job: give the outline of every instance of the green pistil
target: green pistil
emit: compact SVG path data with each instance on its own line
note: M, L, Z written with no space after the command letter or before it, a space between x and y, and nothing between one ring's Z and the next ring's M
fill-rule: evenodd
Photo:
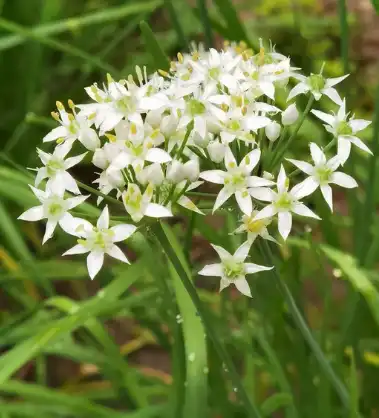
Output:
M211 68L209 71L209 77L213 79L217 79L219 77L220 73L220 72L219 68Z
M240 262L237 262L233 260L229 260L231 261L224 261L223 264L223 271L228 280L235 280L239 277L244 274L244 263Z
M51 175L55 173L55 172L59 170L64 169L64 166L62 162L58 160L51 159L46 165L46 169L47 169L49 175Z
M322 184L326 184L329 183L330 179L331 176L333 172L330 168L326 167L321 167L316 169L316 173L320 183Z
M323 76L319 74L313 74L308 78L309 84L312 90L319 92L320 91L325 87L325 80Z
M337 135L352 135L353 133L353 131L349 124L345 121L341 121L338 126L337 129Z
M233 120L229 122L227 126L230 130L234 131L238 131L242 128L241 127L240 123L236 120Z
M57 203L54 203L49 206L49 212L52 216L56 216L57 215L62 211L62 207L61 205Z
M191 115L193 116L200 115L205 113L206 109L205 105L201 102L195 99L191 99L188 103L188 109Z
M291 210L293 203L293 201L291 197L288 193L285 192L280 195L278 199L275 203L275 205L278 209Z

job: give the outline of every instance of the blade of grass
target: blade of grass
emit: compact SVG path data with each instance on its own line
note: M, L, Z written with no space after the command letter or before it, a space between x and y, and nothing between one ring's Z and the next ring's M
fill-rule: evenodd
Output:
M94 66L104 71L112 73L116 73L117 71L114 67L98 58L88 53L65 42L58 41L54 39L50 38L45 35L40 35L27 28L5 19L0 16L0 28L4 29L10 32L16 33L28 39L32 39L41 43L42 44L54 49L74 56L80 58L86 62L90 63Z
M182 418L189 418L195 417L204 418L208 417L207 397L207 376L208 372L207 357L207 350L205 338L205 330L200 318L197 314L196 308L185 288L177 272L170 262L169 267L170 274L173 279L177 302L181 316L185 350L186 356L186 374L185 397L185 403ZM185 257L180 248L180 245L171 229L165 224L165 233L189 278L191 273Z
M177 12L174 5L174 0L164 0L164 4L169 14L170 19L175 30L177 35L179 47L182 48L186 48L188 47L188 43Z
M215 3L227 26L229 40L240 41L245 41L249 43L248 36L245 29L243 24L238 15L236 9L230 0L215 0Z
M101 24L119 20L131 15L140 13L153 11L162 4L162 1L152 1L148 2L139 2L131 4L127 4L119 7L108 7L98 12L95 12L82 16L66 19L52 23L37 26L30 31L37 36L42 37L60 34L60 33L79 29L90 25ZM17 34L11 36L0 38L0 50L11 48L21 44L28 39L22 34Z
M270 271L278 285L280 290L282 293L294 320L299 330L302 334L304 339L307 343L312 351L320 366L332 384L344 407L348 409L350 405L349 395L345 387L336 374L321 349L317 342L314 338L309 328L301 314L291 293L287 285L277 271L277 268ZM267 242L263 240L264 242L260 244L261 251L267 265L275 265L275 261L271 250Z
M347 17L347 13L346 0L338 0L338 10L340 22L341 38L341 56L343 63L344 73L347 74L349 73L349 29Z
M156 71L159 69L167 71L170 67L170 63L167 56L156 39L153 32L148 24L144 21L140 22L140 27L142 35L146 48L152 57L154 61Z
M207 48L210 48L214 46L214 41L211 24L206 3L206 0L197 0L197 7L199 12L199 16L203 27L203 29L205 40L205 44Z
M237 372L230 356L225 347L220 340L217 335L214 327L207 311L200 299L184 266L180 259L171 245L164 225L160 223L156 223L152 228L164 251L177 272L194 304L202 320L207 333L220 357L225 364L229 372L230 378L234 387L235 388L240 399L243 403L249 417L261 418L261 415L256 405L252 403L252 402L241 383L241 378Z

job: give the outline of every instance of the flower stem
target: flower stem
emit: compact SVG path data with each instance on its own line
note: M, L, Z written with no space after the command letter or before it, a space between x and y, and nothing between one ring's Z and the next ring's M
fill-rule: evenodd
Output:
M84 189L85 190L98 196L102 197L109 202L112 203L123 206L122 202L103 193L81 182L76 180L76 182L80 188Z
M278 164L283 157L285 153L295 138L299 130L303 124L307 116L310 111L314 101L314 96L311 94L306 107L302 115L299 119L294 129L294 130L288 139L278 151L272 163L271 169L275 169L277 164Z
M182 263L177 255L168 238L165 231L164 225L159 222L152 227L154 233L161 245L168 258L174 267L193 302L203 322L207 334L211 340L220 358L224 363L228 371L232 381L232 383L237 393L244 405L248 417L257 418L261 418L261 414L256 406L249 397L241 383L241 379L237 372L230 356L225 347L219 339L215 329L209 316L207 311L199 297Z
M274 277L283 295L294 320L296 324L309 346L322 369L337 393L343 405L348 409L350 408L350 401L348 392L344 385L336 374L325 356L318 343L314 338L309 328L301 314L291 293L287 285L278 273L276 268L270 271ZM259 244L267 265L274 265L274 258L271 250L267 242L263 240L263 243Z

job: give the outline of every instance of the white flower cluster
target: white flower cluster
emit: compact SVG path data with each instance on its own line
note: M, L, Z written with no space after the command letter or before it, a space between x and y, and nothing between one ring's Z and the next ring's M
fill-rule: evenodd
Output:
M31 186L41 205L30 209L19 217L24 220L33 221L48 218L43 243L51 237L57 224L66 232L79 238L78 244L64 254L89 253L87 260L89 274L92 279L101 268L105 253L126 263L128 259L115 244L128 238L145 217L161 218L170 216L181 207L202 214L205 209L192 202L193 191L205 182L220 185L212 212L222 207L234 205L241 211L242 224L234 233L247 233L247 241L232 255L220 247L213 246L221 258L221 264L208 265L199 274L221 277L221 290L232 283L244 294L251 296L245 276L268 268L245 262L251 245L257 236L277 242L268 232L270 223L277 223L279 233L285 241L291 231L293 214L319 219L301 200L319 188L328 205L333 209L331 184L349 188L358 186L353 178L337 170L348 159L352 143L364 151L371 152L356 134L371 123L346 114L345 103L333 87L347 76L327 80L322 74L300 75L297 68L291 67L290 59L272 50L267 51L262 47L256 55L241 42L240 44L226 44L223 51L201 49L188 54L179 54L169 72L160 71L148 77L145 69L136 67L136 75L116 82L108 75L107 83L101 86L95 84L85 89L92 102L88 104L76 105L70 100L68 110L59 101L52 117L61 124L44 137L43 142L55 141L56 147L52 154L37 150L43 166L37 169L35 185ZM336 114L328 114L312 109L313 114L324 122L326 130L331 134L331 142L322 150L316 143L310 142L310 162L287 158L292 155L290 144L306 115L300 115L294 102L284 110L275 105L276 91L288 91L289 79L299 82L289 92L287 101L292 101L299 94L309 94L307 112L324 95L340 107ZM95 228L86 220L71 215L69 211L84 201L89 196L81 196L79 188L83 187L67 171L82 160L90 152L97 177L94 182L98 189L98 205L109 196L123 203L126 218L132 224L116 224L111 228L108 207L104 208ZM303 172L307 178L291 188L283 165L287 161L297 167L293 173ZM67 157L77 140L87 151L77 156ZM335 156L328 160L323 152L336 149ZM67 197L68 192L78 196ZM45 191L38 189L43 183Z

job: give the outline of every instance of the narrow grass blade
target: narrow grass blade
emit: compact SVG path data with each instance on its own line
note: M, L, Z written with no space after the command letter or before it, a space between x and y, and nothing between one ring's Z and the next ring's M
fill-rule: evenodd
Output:
M294 320L305 341L306 341L313 353L320 366L332 384L342 403L348 410L350 403L349 395L345 387L338 377L335 373L328 360L325 356L316 340L314 338L311 331L303 318L287 285L277 271L277 268L270 271L275 280L278 284ZM267 265L275 265L274 259L270 247L265 240L261 246L261 250Z
M347 17L347 13L346 0L338 0L338 10L340 22L341 38L341 57L343 62L344 72L347 75L349 71L349 29Z
M199 13L199 15L203 28L205 40L205 44L207 48L210 48L214 46L214 41L211 23L210 20L206 3L206 0L197 0L197 6Z
M379 0L371 0L371 2L376 12L379 13Z
M273 395L266 399L262 405L262 412L263 416L269 418L273 416L279 409L289 406L292 402L292 398L291 394L285 393L278 393Z
M116 21L135 14L152 11L161 5L163 1L152 1L148 2L137 2L132 4L128 4L118 7L108 8L108 7L103 10L85 15L66 19L52 23L37 26L31 30L34 35L42 37L54 35L73 30L83 28L87 26L104 24L108 22ZM21 44L27 39L23 34L17 34L11 36L0 38L0 50L8 49Z
M244 41L248 42L248 37L244 26L238 15L236 9L230 0L215 0L215 3L221 15L222 15L227 26L229 40L240 41Z
M186 48L188 47L188 43L177 12L174 4L174 0L164 0L164 4L168 12L173 26L177 35L178 41L179 46L182 48Z
M231 358L224 345L219 339L214 326L206 309L200 299L183 264L172 247L164 225L158 222L152 229L155 234L168 258L174 267L193 302L202 320L207 333L219 355L229 372L230 377L240 399L243 403L249 417L261 418L261 414L255 404L254 405L246 392L241 382L241 378L237 372Z
M112 66L104 62L100 59L86 52L67 43L58 41L49 37L41 35L13 22L12 22L0 17L0 27L8 31L19 34L28 39L32 39L37 41L44 45L54 49L74 56L80 58L85 61L103 70L114 74L117 70Z
M196 417L201 418L206 418L208 414L207 376L208 372L207 357L207 351L204 327L194 304L186 290L177 272L170 262L169 267L170 273L173 279L177 302L181 317L186 357L186 374L185 397L185 403L182 418L189 418ZM186 269L186 273L190 278L190 269L186 262L185 257L176 238L171 229L165 225L165 232L176 254L180 259L182 266Z
M143 20L140 24L141 31L147 51L149 52L152 57L154 61L155 67L156 70L160 69L166 71L169 69L170 65L169 59L165 53L162 49L154 35L154 34L149 25Z

